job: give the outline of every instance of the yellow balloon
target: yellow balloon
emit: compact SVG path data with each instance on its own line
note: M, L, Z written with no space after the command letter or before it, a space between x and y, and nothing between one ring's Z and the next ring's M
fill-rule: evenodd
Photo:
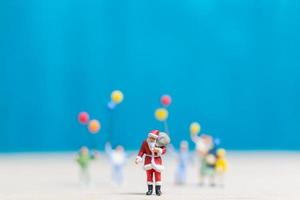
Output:
M119 90L114 90L111 94L111 99L114 103L118 104L122 102L124 97L122 92Z
M159 121L165 121L168 117L168 111L164 108L159 108L155 110L155 118Z
M193 136L198 134L200 132L201 128L200 124L198 122L195 122L191 123L190 128L190 132L192 136L193 134Z
M97 120L91 120L88 125L88 128L91 133L94 134L98 133L101 127L101 125L99 121Z

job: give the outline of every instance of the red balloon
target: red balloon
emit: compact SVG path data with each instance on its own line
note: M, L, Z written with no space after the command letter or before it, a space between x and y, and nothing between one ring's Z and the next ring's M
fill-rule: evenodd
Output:
M86 112L80 112L78 116L78 119L81 124L87 124L89 121L89 114Z
M168 95L163 95L161 98L161 103L165 106L169 106L170 105L172 101L170 96Z

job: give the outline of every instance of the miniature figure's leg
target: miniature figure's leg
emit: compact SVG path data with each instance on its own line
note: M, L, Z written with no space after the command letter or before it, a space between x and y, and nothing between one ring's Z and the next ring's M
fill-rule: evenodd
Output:
M210 173L210 169L209 168L203 160L202 161L200 165L200 172L199 177L200 183L199 181L201 187L202 186L205 184L206 180Z
M115 184L120 185L123 183L123 177L122 166L118 165L113 165L112 170L112 179Z
M161 182L162 184L161 179L161 172L155 171L154 170L155 176L155 187L156 195L160 196L161 194Z
M80 169L79 173L79 177L80 183L83 183L84 181L84 174L83 169Z
M177 169L176 176L176 184L184 184L186 181L186 166L182 165L179 165Z
M181 183L184 184L186 183L186 170L187 172L186 167L182 167L180 171L181 175L181 176L180 180L181 178Z
M175 184L181 184L181 177L179 176L181 176L180 172L180 168L178 167L175 174Z
M115 165L112 165L112 169L111 174L112 182L115 183L116 183L116 169Z
M90 177L89 170L85 168L83 168L82 170L81 168L80 175L80 179L81 183L85 184L86 185L90 184Z
M216 185L215 182L215 176L214 172L210 172L212 173L209 175L210 182L210 186L214 187Z
M203 186L205 181L205 172L202 167L201 167L199 175L199 182L200 186Z
M218 173L216 178L217 178L218 183L222 188L224 185L224 176L222 172L220 172L221 173Z
M154 171L155 170L151 169L146 171L147 175L147 180L148 192L147 190L146 195L151 195L153 191L153 175Z
M155 170L151 169L146 171L147 175L147 184L149 185L153 185L154 180L153 182L153 175L154 171Z
M161 172L155 171L154 170L155 178L155 184L157 185L161 185Z
M177 168L175 176L175 183L178 184L182 184L182 166L179 165Z
M120 186L123 182L123 167L122 166L118 166L117 171L117 176L118 184L120 184Z

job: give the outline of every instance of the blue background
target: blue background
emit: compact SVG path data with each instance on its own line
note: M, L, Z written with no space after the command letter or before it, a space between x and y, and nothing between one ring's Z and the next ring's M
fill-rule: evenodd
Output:
M159 105L160 95L167 93L173 96L173 103L169 110L170 114L169 123L173 143L177 146L180 140L189 138L188 126L193 121L198 121L202 124L203 132L210 133L221 138L224 145L230 149L300 149L300 0L187 0L183 1L175 0L131 0L125 1L103 0L44 0L1 0L0 6L0 151L35 151L74 150L83 144L100 148L108 138L108 131L114 145L121 143L128 149L137 149L149 130L164 127L153 118L154 111ZM88 134L86 128L77 122L77 113L84 110L88 111L92 117L100 120L102 124L101 133L96 136ZM125 101L111 113L106 107L110 94L113 89L121 89L125 95Z

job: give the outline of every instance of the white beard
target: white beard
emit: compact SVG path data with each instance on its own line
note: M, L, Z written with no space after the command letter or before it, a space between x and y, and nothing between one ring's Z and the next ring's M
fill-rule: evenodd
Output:
M156 145L156 142L150 142L148 139L147 143L148 142L149 147L151 151L153 151Z
M155 144L157 143L154 142L150 142L152 143L149 143L150 148L153 149L155 148Z

